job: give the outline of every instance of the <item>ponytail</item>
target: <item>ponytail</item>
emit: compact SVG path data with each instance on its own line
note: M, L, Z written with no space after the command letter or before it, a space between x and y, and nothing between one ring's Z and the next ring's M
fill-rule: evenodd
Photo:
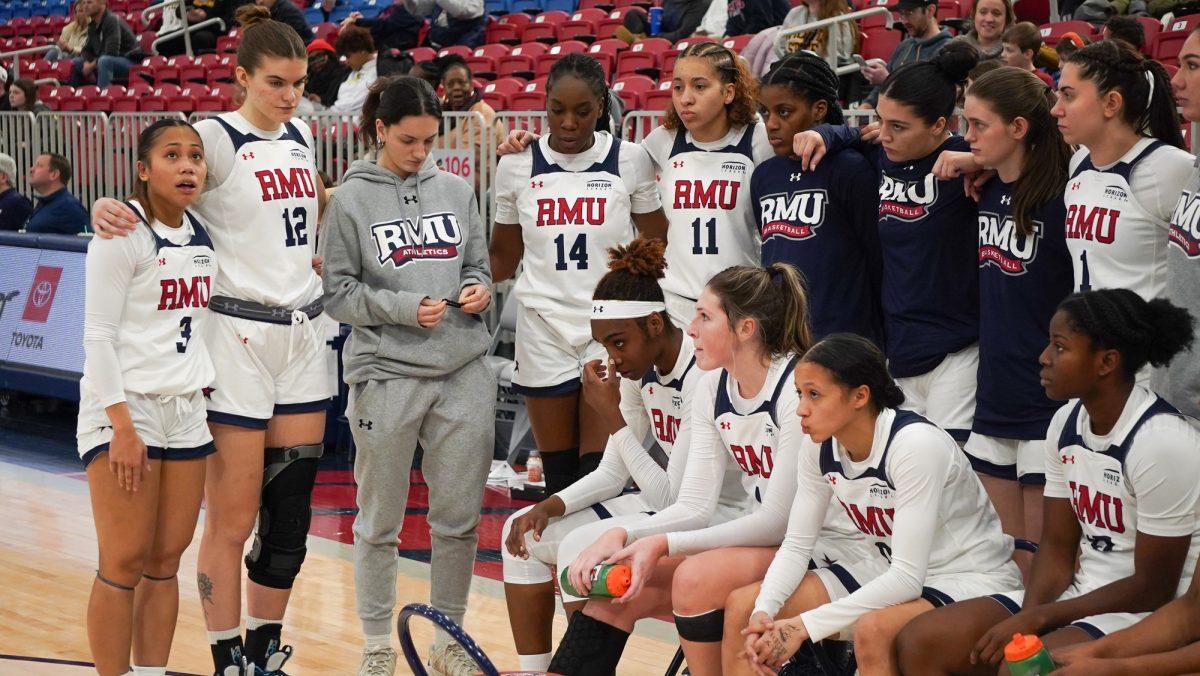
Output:
M1133 380L1140 369L1148 363L1160 367L1169 364L1175 355L1192 346L1195 334L1194 319L1189 311L1161 298L1146 301L1133 291L1121 287L1073 294L1060 304L1058 310L1066 314L1073 328L1087 335L1098 349L1114 349L1121 354L1122 371L1129 380Z
M731 329L736 321L748 318L756 322L760 339L764 349L772 358L788 354L804 354L813 343L808 317L808 301L802 277L796 268L786 263L774 263L766 268L751 266L733 266L717 274L706 285L720 300L722 309L729 319Z
M382 121L385 127L395 124L407 116L430 115L440 120L442 116L441 104L430 84L423 79L408 76L378 78L369 88L367 97L363 104L360 131L367 146L376 149L382 145L377 137L376 120Z
M1101 95L1117 89L1121 94L1123 101L1122 118L1136 133L1149 136L1175 147L1186 149L1173 96L1170 78L1162 64L1145 57L1122 40L1104 40L1086 46L1066 57L1064 62L1076 65L1082 78L1092 81Z
M824 338L805 353L803 361L818 365L826 369L842 384L852 389L863 386L868 387L870 400L877 411L886 408L896 408L903 404L905 396L888 371L884 356L876 345L864 337L847 333L837 333Z

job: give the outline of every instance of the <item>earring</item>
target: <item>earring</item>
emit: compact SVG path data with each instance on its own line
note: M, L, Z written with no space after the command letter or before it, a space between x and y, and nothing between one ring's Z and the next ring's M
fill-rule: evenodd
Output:
M377 146L382 147L385 143L384 139L382 136L378 136L380 137L377 137Z

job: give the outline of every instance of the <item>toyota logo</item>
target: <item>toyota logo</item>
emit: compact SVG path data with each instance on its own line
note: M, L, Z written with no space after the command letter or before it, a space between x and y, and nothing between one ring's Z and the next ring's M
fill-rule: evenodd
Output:
M53 284L45 280L40 280L35 286L31 300L34 306L40 308L45 306L49 303L53 296Z

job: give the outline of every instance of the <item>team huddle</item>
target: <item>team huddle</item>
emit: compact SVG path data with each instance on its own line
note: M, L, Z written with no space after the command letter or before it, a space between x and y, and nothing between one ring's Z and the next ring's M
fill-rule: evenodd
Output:
M365 645L359 674L392 675L397 551L417 444L430 499L432 605L460 623L465 617L482 502L494 439L495 376L483 358L492 340L481 318L496 284L515 277L515 387L524 397L550 497L509 517L501 541L509 620L522 668L571 675L614 674L637 620L671 613L692 675L802 673L853 658L862 674L997 673L1013 634L1038 635L1065 673L1178 673L1200 669L1192 579L1200 547L1200 365L1188 354L1200 305L1200 214L1194 202L1200 182L1175 112L1200 121L1200 32L1187 39L1176 78L1116 41L1088 45L1066 59L1057 96L1031 72L1001 67L961 86L979 57L970 45L951 43L931 60L901 67L882 84L875 122L861 129L844 124L835 72L810 52L786 55L758 82L724 46L699 42L680 53L666 119L639 145L610 131L605 73L592 57L576 53L555 61L547 85L547 134L513 132L501 148L490 242L470 184L437 168L429 152L441 128L441 105L429 84L411 77L381 79L363 104L361 128L375 158L355 161L327 204L308 124L291 118L305 81L305 49L293 30L245 7L237 76L248 92L242 109L193 125L164 119L140 136L135 197L99 200L93 211L78 442L90 485L101 555L88 611L89 642L100 674L165 674L178 608L177 569L207 500L197 580L217 676L280 674L293 649L282 642L283 614L303 561L326 409L336 388L324 361L328 318L352 327L342 356L356 453L355 586ZM440 631L428 661L437 674L475 674L472 658ZM590 595L594 568L614 562L630 566L630 587L616 600ZM556 593L570 618L565 637L551 644ZM249 537L246 631L241 630L242 555ZM1033 559L1014 551L1017 541L1041 545Z

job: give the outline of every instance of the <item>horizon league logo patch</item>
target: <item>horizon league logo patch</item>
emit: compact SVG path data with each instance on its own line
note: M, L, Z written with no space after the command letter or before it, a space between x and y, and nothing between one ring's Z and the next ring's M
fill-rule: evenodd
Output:
M880 184L879 193L880 197L879 212L880 216L890 216L902 221L911 222L923 219L928 213L930 205L936 202L938 193L936 177L931 172L919 181L907 181L895 179L884 175Z
M1027 266L1036 259L1038 244L1043 235L1043 222L1033 221L1033 233L1027 236L1021 233L1012 217L1007 215L1002 222L997 214L984 212L978 214L979 236L978 258L980 267L992 264L1006 274L1015 276L1024 274L1027 270Z
M825 219L828 195L826 190L820 189L767 195L760 198L762 229L761 238L765 240L776 235L792 240L805 240L815 236L815 229L821 226Z
M587 181L585 186L587 190L591 190L606 191L611 190L613 185L612 181L605 179L594 179Z
M1169 241L1180 249L1188 259L1200 257L1200 194L1186 191L1180 197L1171 219L1168 233Z
M377 261L382 266L390 260L396 269L414 261L451 259L458 256L458 248L462 243L462 232L455 214L446 212L421 216L420 223L414 223L412 219L398 219L372 225L371 232L377 251Z
M745 174L747 170L747 165L743 161L726 161L721 164L721 170L730 173L740 173Z

